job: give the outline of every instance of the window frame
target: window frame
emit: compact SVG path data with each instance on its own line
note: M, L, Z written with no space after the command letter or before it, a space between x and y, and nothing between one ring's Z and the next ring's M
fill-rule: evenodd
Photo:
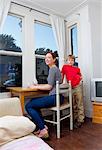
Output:
M33 25L36 20L41 21L39 22L44 22L46 24L51 25L50 19L49 16L40 12L35 11L25 7L12 3L11 2L11 6L8 14L10 14L21 18L22 16L22 41L23 45L21 49L22 49L22 52L3 51L1 51L2 54L9 55L22 56L22 85L23 87L27 87L30 84L32 84L32 81L36 82L36 65L35 60L36 62L36 57L37 57L34 52L35 46L33 41L34 41L33 29ZM29 42L28 38L30 35L31 40ZM42 57L41 55L38 57ZM29 54L28 52L29 49ZM28 59L29 58L31 59Z
M78 56L76 58L76 62L79 63L79 29L80 25L79 22L79 18L78 17L80 16L76 16L76 17L71 19L70 21L70 18L67 22L67 26L66 24L67 28L67 44L68 50L68 54L74 54L72 53L71 44L71 29L75 26L77 26L77 42L78 52Z

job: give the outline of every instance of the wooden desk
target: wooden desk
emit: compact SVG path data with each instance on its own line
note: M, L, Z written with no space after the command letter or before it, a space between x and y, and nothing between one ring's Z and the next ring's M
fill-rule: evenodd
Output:
M38 97L48 95L48 91L42 91L34 89L19 87L11 87L7 88L10 90L12 96L18 96L20 99L21 104L23 113L24 113L24 107L25 97Z

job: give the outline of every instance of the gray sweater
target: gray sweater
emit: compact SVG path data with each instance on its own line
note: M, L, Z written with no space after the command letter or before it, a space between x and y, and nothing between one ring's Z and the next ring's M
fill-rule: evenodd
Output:
M49 74L47 80L49 85L53 86L52 87L51 92L50 90L49 95L54 95L56 92L56 81L59 81L60 84L62 82L61 73L58 67L56 66L53 67L52 66L49 70Z

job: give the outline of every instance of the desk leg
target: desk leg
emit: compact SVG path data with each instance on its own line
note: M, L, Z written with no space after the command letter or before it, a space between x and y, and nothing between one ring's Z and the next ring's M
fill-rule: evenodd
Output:
M24 113L24 106L25 108L24 99L24 95L21 93L19 96L21 104L23 115Z
M10 91L11 93L11 97L15 96L14 95L12 91Z

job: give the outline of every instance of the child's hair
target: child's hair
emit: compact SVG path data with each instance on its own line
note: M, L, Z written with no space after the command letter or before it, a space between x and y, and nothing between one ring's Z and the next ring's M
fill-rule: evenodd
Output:
M71 54L67 56L69 57L67 58L70 58L74 60L75 63L75 56Z

